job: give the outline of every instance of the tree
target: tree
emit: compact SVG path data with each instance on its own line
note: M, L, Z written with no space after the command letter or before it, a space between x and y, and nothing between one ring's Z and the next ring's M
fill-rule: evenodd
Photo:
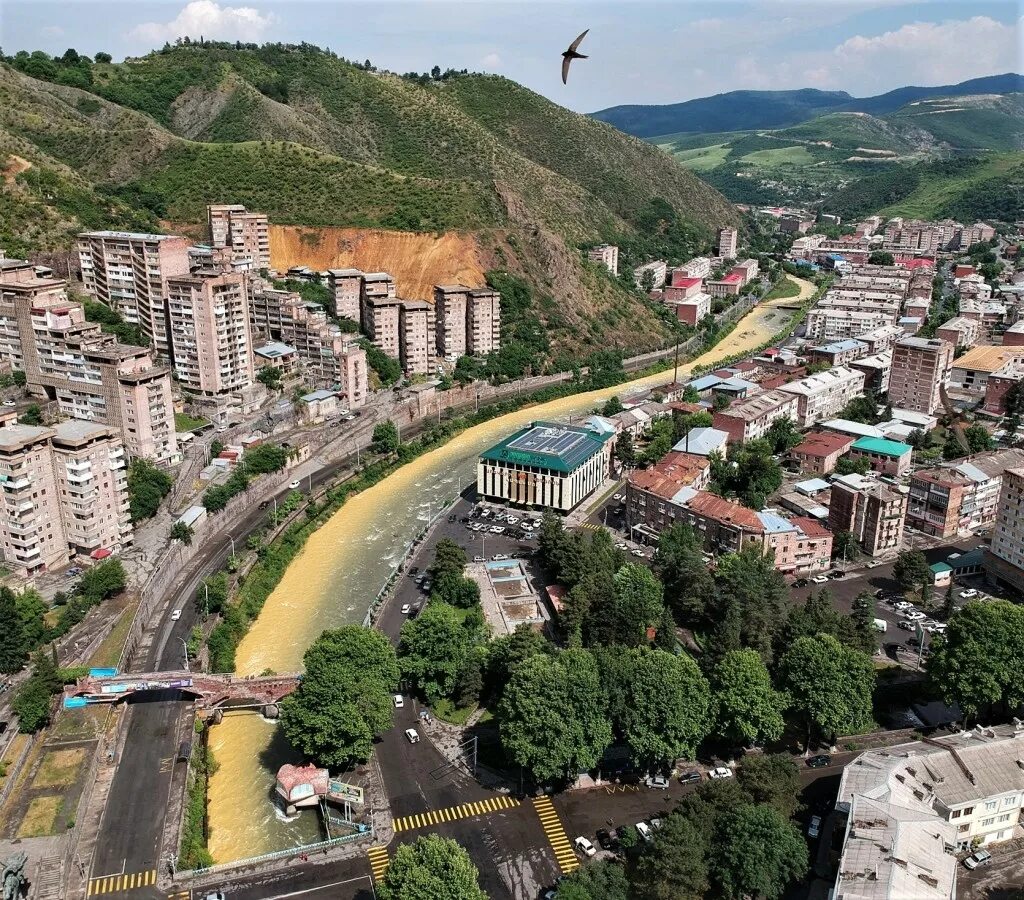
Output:
M909 590L926 583L930 583L933 579L932 573L923 552L919 550L906 550L899 553L893 568L893 576L902 588Z
M868 261L870 265L891 266L894 264L894 257L892 253L885 251L873 251L869 256Z
M703 539L692 527L677 523L661 533L654 559L654 566L664 586L664 597L667 604L681 623L692 625L698 624L704 617L707 605L713 602L715 586L713 577L704 561Z
M708 683L692 658L684 654L677 655L660 650L643 650L630 651L628 691L621 731L635 761L649 768L682 757L695 758L697 747L710 730L710 692Z
M653 846L641 856L636 866L633 882L635 900L702 900L709 888L708 858L711 854L705 836L683 815L673 813L665 818L661 829L655 833Z
M18 416L19 423L24 425L39 426L43 425L42 413L38 404L31 404L23 411Z
M853 603L853 609L850 617L857 640L858 649L870 654L874 654L878 648L878 633L874 626L874 622L876 610L876 601L874 595L869 592L865 591L858 594Z
M759 654L751 648L726 652L714 667L710 677L716 732L727 740L750 746L759 742L778 740L784 731L783 713L788 699L773 688L770 676Z
M719 604L717 611L721 620L726 621L730 617L729 607L735 606L740 639L743 646L756 649L767 662L771 660L773 640L786 618L789 590L782 575L774 568L774 554L770 550L766 552L754 544L746 544L739 553L728 554L720 558L715 574Z
M615 573L615 642L636 646L646 642L648 629L659 624L664 606L663 589L661 584L649 569L643 565L628 563Z
M461 576L468 561L466 551L450 538L442 538L437 544L432 562L429 568L432 577L437 578L446 573L450 572Z
M966 450L961 446L954 430L950 430L943 448L943 455L946 460L961 458L966 455L989 451L995 448L995 443L987 430L980 424L975 423L967 427L963 432L963 436L968 446Z
M858 474L863 475L867 473L870 468L870 460L866 457L861 457L853 458L849 456L842 456L837 461L834 471L836 475L845 476L843 475Z
M738 771L739 784L756 803L766 803L772 806L786 819L793 818L799 807L799 796L802 790L800 771L792 756L787 753L773 753L775 754L747 755Z
M792 419L785 417L774 421L764 436L774 454L784 454L802 441L802 436Z
M624 431L618 436L615 446L615 455L621 465L628 467L634 465L636 460L636 453L632 435L629 431Z
M170 535L171 540L176 540L186 545L190 545L193 537L193 529L186 523L182 521L176 521L172 527Z
M204 579L197 589L195 597L196 609L206 614L217 614L223 612L227 604L230 594L230 586L227 572L221 571Z
M372 449L376 452L382 454L391 453L397 451L400 445L399 433L395 424L390 420L376 424L372 434Z
M112 62L112 57L109 53L103 52L98 52L94 55L94 59L97 64L108 64Z
M863 395L854 398L849 401L840 413L838 417L867 424L875 424L880 420L877 397L870 391L866 391Z
M617 414L625 410L618 395L615 395L607 400L601 409L600 413L602 416L609 417Z
M25 372L20 370L14 370L11 374L12 385L23 389L27 383L27 377Z
M871 657L857 650L844 646L832 635L820 634L798 638L780 660L780 686L789 693L793 709L801 716L807 727L809 746L811 731L815 728L830 741L840 734L855 731L870 724L875 676Z
M16 598L16 606L21 625L26 651L30 651L41 645L44 641L48 632L45 619L48 609L47 605L38 591L28 586ZM62 599L56 593L53 599L54 606L67 604L67 597L63 597L63 603L58 602ZM7 588L0 588L0 592L10 590Z
M10 588L3 586L0 590L0 672L10 675L21 670L28 656L28 650L22 618L17 608L17 597Z
M1020 648L1024 646L1024 608L1006 601L995 601L986 603L969 603L950 617L946 634L933 640L928 667L929 677L946 702L958 704L966 717L973 718L983 711L989 712L999 708L1007 712L1024 701L1024 674L1020 662Z
M511 673L498 713L502 746L514 762L524 768L538 781L573 780L579 772L593 767L612 740L611 726L605 711L605 698L594 657L584 649L568 649L557 655L537 654L526 659Z
M435 835L418 838L413 844L400 844L396 850L383 879L376 887L377 894L383 900L488 900L478 884L479 873L466 852L456 841Z
M12 707L19 720L19 730L23 733L34 733L49 724L53 695L61 689L62 681L51 655L40 650L33 657L33 673L19 688L12 703Z
M455 607L443 602L430 602L418 618L407 622L402 626L398 654L402 673L431 704L443 697L451 697L470 650L478 642L480 637L467 617Z
M128 473L127 483L132 520L137 523L154 515L158 510L163 498L168 494L173 484L173 479L165 472L147 460L139 458L132 461Z
M490 703L495 703L500 699L510 673L523 661L537 654L554 652L554 647L542 634L533 629L530 625L522 623L512 633L495 638L489 643L485 671L485 692Z
M860 554L860 545L858 540L854 534L848 530L841 530L836 532L833 537L833 544L832 555L834 559L842 559L844 562L856 560Z
M351 625L322 633L304 654L304 675L295 691L283 700L281 706L281 727L289 742L317 764L331 768L344 767L369 757L374 737L391 727L392 718L392 695L399 683L399 670L394 648L383 634L372 629Z
M722 896L731 900L753 897L775 900L781 896L792 881L802 878L808 869L807 845L799 831L774 808L766 805L742 805L727 816L719 835L720 842L711 858L712 879L720 889Z
M627 900L630 896L630 887L625 868L618 860L596 860L586 866L580 868L559 880L555 893L555 900Z
M271 390L275 390L280 387L282 380L282 373L280 369L273 366L266 365L260 368L257 374L257 380Z

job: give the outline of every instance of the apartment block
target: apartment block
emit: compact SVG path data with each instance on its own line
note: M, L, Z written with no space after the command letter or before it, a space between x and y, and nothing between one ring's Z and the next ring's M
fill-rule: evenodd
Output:
M949 342L956 348L973 346L978 342L980 334L980 323L972 319L958 316L949 320L938 328L935 334L936 338Z
M65 281L35 277L32 267L6 267L0 273L0 360L25 372L29 393L45 401L56 401L61 415L108 424L119 431L129 455L166 463L177 459L170 377L167 367L154 363L151 349L118 344L115 337L103 333L98 324L86 322L82 305L68 301Z
M205 397L219 397L241 391L252 384L254 376L253 343L250 330L250 310L246 275L239 273L207 273L167 279L166 286L173 365L177 381L183 390Z
M619 249L616 245L603 244L589 250L587 254L589 260L604 265L612 275L618 276L618 265Z
M138 325L158 354L169 358L171 352L167 332L164 286L165 278L189 275L188 241L185 237L111 231L97 231L80 234L78 238L78 250L85 293L115 310L130 324Z
M712 270L710 258L701 256L691 259L681 266L674 269L672 273L672 278L671 285L677 285L680 278L687 279L691 278L702 280L710 276Z
M905 336L903 330L898 326L894 324L885 326L857 335L857 340L867 345L867 353L872 354L883 353L891 350L896 341L901 339Z
M264 214L250 212L241 204L207 206L210 241L214 248L229 248L233 262L238 266L250 270L258 270L270 267L269 227L268 217Z
M886 394L889 388L892 365L892 352L886 352L869 355L849 362L849 367L863 373L865 377L865 390L870 390L878 394Z
M400 355L400 312L402 301L396 297L372 297L363 299L363 329L373 344L388 356L398 359Z
M798 399L795 395L775 390L771 390L733 403L728 408L714 413L713 427L728 433L730 443L740 443L758 438L764 435L775 421L786 418L796 421L798 417Z
M868 344L855 339L846 339L812 347L807 352L808 362L812 364L819 363L825 363L832 367L846 365L868 353Z
M781 386L777 390L796 396L798 402L796 422L802 428L807 428L819 421L833 417L841 411L851 399L863 394L865 378L863 373L854 369L840 366Z
M432 304L421 301L402 301L399 310L399 357L403 370L408 374L426 374L432 372L433 349L435 328L434 321L434 308Z
M1006 470L1003 475L996 519L989 550L985 557L985 567L989 574L1017 590L1024 581L1024 466Z
M664 299L665 304L675 312L677 320L695 328L707 315L711 314L712 304L712 299L709 294L698 292L684 299Z
M907 521L910 526L929 535L944 537L975 531L986 527L996 521L1004 474L1007 470L1024 467L1024 450L1008 449L974 455L966 460L953 464L918 470L911 475Z
M308 376L318 385L342 392L349 409L355 409L365 405L369 392L366 353L359 345L357 335L343 332L327 318L327 313L319 304L306 302L296 293L274 289L258 283L250 299L251 330L295 349L302 360Z
M796 446L789 451L789 460L797 466L801 472L822 475L827 475L833 471L838 461L849 449L856 439L852 436L829 432L811 432Z
M482 356L501 349L501 297L499 293L488 288L470 290L467 307L466 332L467 353L473 356Z
M103 549L111 550L130 546L134 540L129 502L126 456L120 436L110 427L83 421L67 421L54 427L51 445L54 471L61 510L65 539L72 553L87 556Z
M437 355L451 362L468 353L466 323L471 289L462 285L439 285L434 287L434 299Z
M740 272L733 270L728 273L718 280L709 280L705 282L705 286L708 293L714 298L718 298L730 296L738 296L745 283L744 279L744 275Z
M738 241L738 233L736 229L732 228L720 228L717 233L717 255L722 258L735 258L737 253Z
M865 333L887 328L895 324L895 316L890 309L835 309L817 306L809 310L806 322L806 338L811 341L827 343L852 338L862 340Z
M852 532L867 555L872 556L898 551L901 545L908 505L908 495L905 488L893 488L883 483L857 475L849 475L836 479L832 487L829 508L829 527L833 534L843 531Z
M635 282L637 286L643 288L644 284L645 274L650 273L652 289L656 289L660 288L665 284L667 276L667 263L662 260L656 260L638 267L634 269L633 273Z
M989 376L994 373L1014 364L1024 362L1024 347L1006 346L998 346L983 344L974 347L953 361L949 378L951 388L959 392L977 397L985 394Z
M337 317L349 319L360 325L361 320L361 301L363 273L357 269L327 269L328 286L333 296L334 312Z
M897 341L893 348L893 358L889 388L889 399L894 406L916 412L933 413L941 404L940 388L949 378L952 366L954 353L953 345L943 340L909 337Z

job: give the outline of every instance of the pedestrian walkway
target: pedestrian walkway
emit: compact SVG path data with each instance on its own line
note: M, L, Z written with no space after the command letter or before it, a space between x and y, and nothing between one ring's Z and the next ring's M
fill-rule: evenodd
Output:
M602 526L595 523L585 522L578 526L580 530L586 530L597 531L601 530Z
M396 833L440 824L465 818L483 815L505 809L514 808L520 806L520 801L504 795L499 795L485 800L439 810L434 810L393 820L392 826Z
M579 862L568 839L560 818L549 797L543 796L532 800L546 835L551 845L557 862L563 874L568 874L575 870L579 867Z
M124 892L151 886L156 883L157 873L155 869L145 871L93 878L90 879L87 891L87 897L99 896L104 894Z
M379 883L384 876L389 863L389 856L387 848L382 846L373 846L367 852L370 863L373 881Z

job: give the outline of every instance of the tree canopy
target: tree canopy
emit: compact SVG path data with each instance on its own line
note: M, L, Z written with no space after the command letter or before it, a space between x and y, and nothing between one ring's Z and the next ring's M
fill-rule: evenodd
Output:
M711 858L712 878L721 890L721 896L735 900L750 897L760 897L771 900L781 897L790 883L803 877L808 867L808 847L799 831L775 809L766 805L743 805L729 814L720 833L720 841Z
M787 696L775 690L761 656L753 648L726 652L713 668L710 676L716 732L731 741L739 742L746 746L765 741L773 741L780 738L784 729L783 713L787 704Z
M487 900L487 896L480 888L478 882L479 873L467 853L456 841L435 835L418 838L414 843L399 844L382 880L376 887L377 894L383 900Z
M417 618L406 622L402 626L398 651L401 672L430 703L452 695L471 648L482 640L482 628L478 617L461 611L446 603L431 601Z

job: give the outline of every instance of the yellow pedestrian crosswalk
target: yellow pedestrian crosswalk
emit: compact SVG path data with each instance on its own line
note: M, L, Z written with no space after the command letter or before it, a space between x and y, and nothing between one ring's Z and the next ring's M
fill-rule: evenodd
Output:
M601 530L602 525L594 523L585 522L578 526L582 530L589 530L596 531Z
M105 894L129 891L154 885L157 879L157 873L155 868L147 871L100 877L90 879L87 890L87 898Z
M191 892L186 890L187 891L181 891L174 893L168 895L168 900L191 900Z
M519 800L503 795L498 795L485 800L439 810L434 810L419 814L406 816L393 820L393 831L398 832L433 826L465 818L478 816L520 806Z
M567 836L560 818L549 797L543 796L532 800L546 835L551 845L557 862L563 874L568 874L579 867L579 863Z
M375 846L370 848L367 852L370 862L372 875L374 882L380 882L384 875L389 864L389 856L387 848L382 846Z

